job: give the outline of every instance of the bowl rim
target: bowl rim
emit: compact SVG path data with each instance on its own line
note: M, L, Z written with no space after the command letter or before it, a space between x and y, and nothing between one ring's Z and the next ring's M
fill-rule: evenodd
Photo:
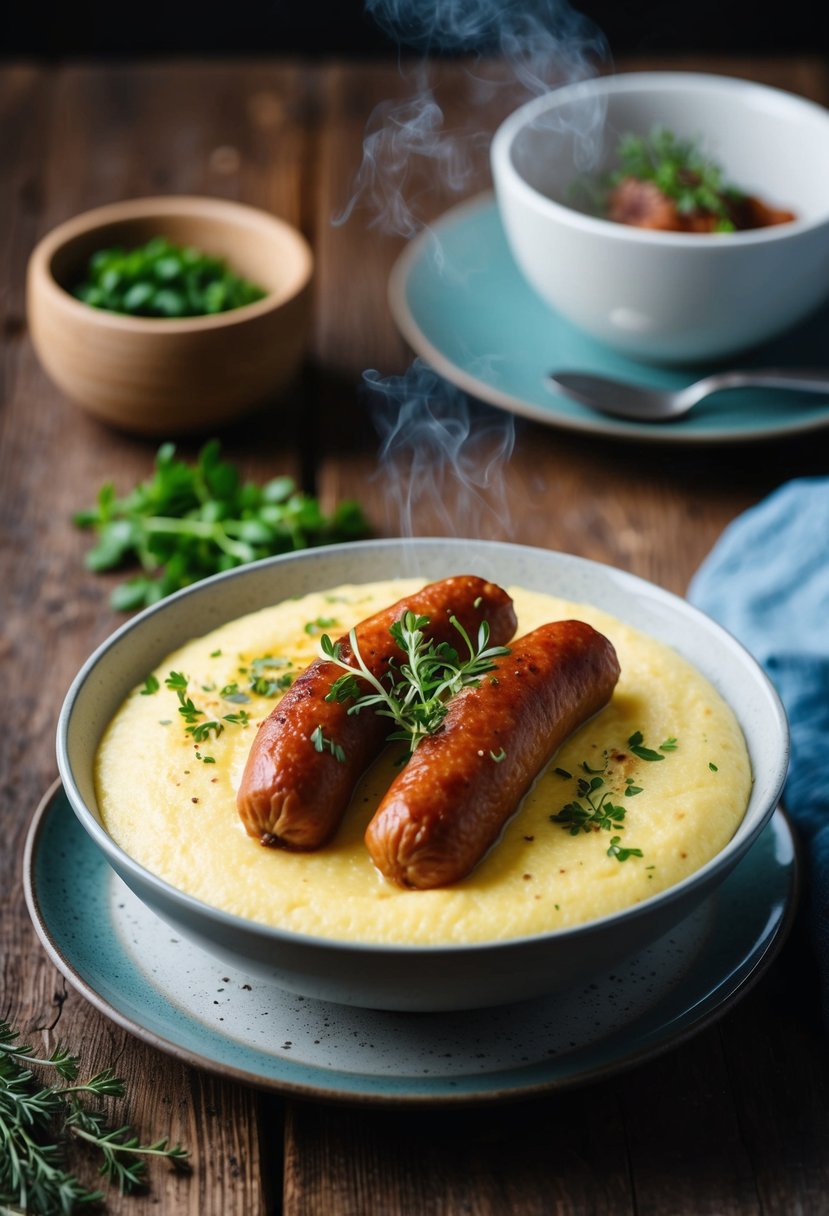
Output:
M310 283L314 270L314 257L310 244L300 230L287 221L249 204L216 197L189 194L151 196L122 200L102 205L73 216L54 227L37 242L29 257L27 278L30 286L35 282L54 304L79 319L110 329L139 334L166 334L181 335L238 325L279 310L300 296ZM143 317L95 308L78 299L59 283L52 272L52 259L68 242L110 224L155 217L175 217L202 216L258 229L276 237L295 254L296 272L281 291L268 293L260 300L219 313L177 318Z
M807 112L829 124L829 109L805 97L764 83L724 74L677 70L661 71L632 71L599 76L561 86L523 103L504 120L494 134L490 152L492 170L497 186L499 178L540 212L575 229L617 241L637 241L647 246L683 249L695 248L727 250L777 242L829 225L829 199L824 214L757 229L728 233L681 233L644 229L590 215L552 199L527 182L515 166L512 156L513 143L522 130L539 115L582 96L600 98L618 94L667 91L708 92L716 90L749 96L753 93L775 103L778 107Z
M498 953L557 940L589 938L616 921L632 922L653 913L655 906L669 906L718 873L726 874L755 842L778 805L787 773L790 751L788 720L777 690L756 659L727 629L683 598L642 577L601 562L560 551L505 542L442 537L401 538L397 537L334 544L271 557L208 577L148 607L119 627L93 651L72 681L61 708L56 731L56 750L59 773L69 800L80 822L119 873L127 872L143 887L154 887L167 904L176 905L183 913L196 913L204 924L242 932L256 939L321 952L440 958L468 954ZM477 550L494 556L498 551L517 550L541 560L552 558L574 569L596 569L654 601L699 623L739 656L757 678L758 691L765 693L780 742L780 753L770 772L774 795L747 828L745 814L727 844L705 864L675 884L629 907L576 925L492 941L428 945L356 941L328 938L272 926L215 907L177 888L136 861L115 842L85 802L75 782L68 738L74 707L85 684L100 663L126 637L165 611L167 606L202 594L223 582L245 577L261 570L330 555L385 550L405 545L416 550L437 544L456 551L463 568L472 543ZM752 786L746 813L756 784L752 773Z

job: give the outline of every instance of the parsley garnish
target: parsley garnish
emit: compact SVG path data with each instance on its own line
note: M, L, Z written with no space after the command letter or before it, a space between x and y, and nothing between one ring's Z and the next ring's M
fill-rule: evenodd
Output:
M184 1169L188 1152L178 1144L168 1146L167 1137L144 1145L129 1126L111 1127L103 1111L88 1099L124 1097L125 1085L110 1067L79 1083L79 1060L59 1045L47 1059L36 1059L31 1047L19 1042L19 1032L0 1020L0 1206L5 1210L25 1211L37 1216L72 1212L77 1205L97 1203L104 1199L102 1191L90 1189L75 1173L64 1167L64 1148L74 1137L89 1143L103 1155L98 1173L116 1183L123 1195L147 1184L145 1157L164 1157ZM60 1082L48 1084L39 1073L54 1069Z
M364 537L369 532L366 518L356 501L341 502L330 516L324 514L317 499L297 491L291 478L281 476L262 485L242 481L236 466L220 459L220 443L214 439L203 447L194 466L175 458L175 446L168 442L158 450L153 475L123 497L117 497L112 482L101 487L95 506L73 516L78 527L95 529L97 541L86 557L87 568L98 573L131 564L140 566L141 573L120 584L112 593L111 604L116 610L131 611L151 604L207 576L275 554Z
M551 821L561 824L574 836L580 833L603 829L607 830L623 828L626 811L624 807L611 803L612 790L606 789L599 795L606 782L602 776L597 775L588 780L579 777L577 787L578 796L585 802L575 800L567 804L556 814L550 816Z
M621 837L617 835L611 838L610 845L607 851L607 855L611 857L615 857L617 861L623 862L632 857L644 857L643 853L640 849L623 847L620 844Z
M490 630L487 621L481 621L475 643L454 615L450 618L469 655L463 659L451 644L427 639L424 632L430 618L408 611L389 630L404 657L399 660L392 659L384 679L380 680L367 667L360 652L355 630L348 634L355 664L344 661L341 644L324 634L320 643L323 656L341 667L346 674L336 680L325 700L351 702L348 713L358 713L367 708L391 719L396 728L387 736L391 740L405 740L413 752L422 738L436 731L448 712L447 699L466 687L476 686L482 676L493 668L495 658L510 653L507 647L489 645ZM371 691L363 691L366 683Z
M277 658L268 655L253 659L248 670L251 691L262 697L273 698L290 686L294 678L293 674L285 673L279 676L268 674L274 670L292 666L291 661L283 658Z
M647 747L643 743L643 735L641 731L636 731L628 740L628 746L633 754L645 761L651 762L660 761L665 758L663 754Z
M145 696L154 694L159 690L160 686L159 680L157 678L154 674L150 674L145 680L144 684L140 691L140 694Z
M186 723L186 733L192 736L194 743L199 744L205 742L212 736L217 739L224 731L224 722L245 726L250 722L249 714L244 710L223 716L222 722L212 719L200 723L197 719L206 716L204 711L198 708L188 695L189 677L182 673L171 671L164 682L167 687L176 693L179 702L178 711ZM226 686L222 695L229 689L237 686ZM225 699L238 699L232 696Z

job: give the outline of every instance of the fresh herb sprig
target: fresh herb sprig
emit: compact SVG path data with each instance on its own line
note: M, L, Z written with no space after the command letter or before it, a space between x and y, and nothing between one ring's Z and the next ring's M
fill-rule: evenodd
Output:
M698 140L680 138L667 128L657 127L645 136L628 133L621 138L617 151L619 166L609 177L608 184L611 188L626 178L653 183L667 197L674 201L679 212L686 215L701 212L717 217L718 231L733 231L735 226L729 210L742 196L741 192L725 182L721 166L704 154Z
M30 1046L21 1042L19 1032L6 1021L0 1021L0 1207L34 1216L69 1216L79 1207L98 1203L105 1197L100 1190L92 1189L64 1164L66 1146L72 1138L82 1140L102 1154L98 1173L116 1184L123 1195L147 1186L146 1157L162 1157L178 1168L186 1168L187 1150L165 1138L144 1145L129 1125L111 1128L103 1111L89 1104L89 1099L124 1096L125 1084L109 1067L85 1081L78 1082L79 1060L59 1045L47 1059L37 1058ZM39 1075L47 1069L57 1074L57 1081L47 1082Z
M361 654L354 629L349 634L354 663L344 660L342 645L324 634L320 642L322 655L343 669L345 674L336 680L325 700L344 703L350 700L349 714L369 709L392 720L395 728L387 738L405 741L413 753L422 738L436 731L448 712L447 700L465 687L475 686L483 675L492 669L496 658L510 653L506 646L489 646L490 629L487 622L482 620L474 642L456 616L450 618L466 650L464 658L447 642L437 643L424 634L430 618L409 611L389 629L404 658L392 660L384 680L379 679L370 671Z
M297 491L291 478L281 476L262 485L242 481L236 466L220 458L220 443L213 439L202 448L194 465L177 458L174 444L166 443L158 450L153 475L119 498L111 482L101 486L95 506L74 515L76 525L96 531L96 544L86 553L86 567L97 573L137 564L143 572L122 582L112 593L111 604L116 610L131 611L155 603L166 596L205 577L272 555L367 536L368 524L358 503L343 500L330 515L323 512L318 499Z
M84 279L73 290L73 294L85 303L100 309L130 315L163 318L174 318L222 313L263 299L266 293L262 288L232 271L223 259L206 254L196 248L179 246L162 237L155 237L141 247L129 250L118 247L99 250L89 260Z

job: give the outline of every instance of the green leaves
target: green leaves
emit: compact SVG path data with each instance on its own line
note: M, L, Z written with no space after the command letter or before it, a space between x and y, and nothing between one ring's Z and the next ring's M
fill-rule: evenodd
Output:
M140 248L129 251L119 248L100 250L90 259L84 280L73 289L73 295L93 307L124 314L168 319L221 313L258 301L267 294L263 289L232 272L224 260L204 254L196 249L177 246L162 237L156 237Z
M153 475L120 498L110 482L100 488L95 506L74 515L76 526L95 530L97 540L84 559L88 569L99 573L135 563L141 571L123 581L111 594L111 605L118 611L132 611L153 604L166 596L205 577L271 555L364 537L368 532L367 522L357 502L343 501L330 516L323 513L318 500L297 491L291 479L281 476L263 485L243 483L235 466L221 459L219 442L213 439L203 447L194 466L176 458L174 444L163 444L157 453Z
M320 644L323 655L346 672L333 685L325 700L343 702L352 701L348 713L358 713L367 708L391 719L395 727L388 739L406 741L412 753L422 738L436 731L448 712L447 700L463 688L477 685L482 675L494 668L494 658L509 654L509 648L489 645L489 627L486 621L481 621L476 640L472 641L460 621L454 615L450 619L468 654L464 659L448 642L436 643L425 636L430 618L408 612L391 626L390 633L404 657L398 661L392 660L384 680L376 678L363 661L354 629L349 634L355 665L343 660L341 644L334 644L328 635L323 635Z
M108 1067L85 1082L77 1082L78 1059L60 1046L48 1059L36 1059L30 1046L20 1043L18 1032L5 1022L0 1022L0 1209L30 1212L31 1216L69 1216L80 1206L97 1203L105 1197L101 1191L91 1189L74 1173L64 1169L64 1149L70 1138L82 1139L102 1154L98 1174L109 1177L124 1195L146 1184L146 1156L162 1156L182 1168L189 1153L179 1145L170 1146L166 1138L144 1145L129 1126L110 1129L103 1111L86 1103L89 1098L124 1097L125 1083ZM42 1082L32 1068L55 1071L58 1083Z
M614 790L609 782L613 777L610 751L604 750L602 767L594 768L584 760L579 767L588 776L577 778L577 798L563 806L560 811L549 816L551 821L560 825L572 836L593 831L623 831L625 826L626 808L611 800L621 792L625 798L631 798L643 793L643 788L632 775L615 778L614 784L622 789ZM663 761L666 754L678 750L678 740L672 736L667 737L656 751L645 746L643 733L637 730L628 738L627 745L632 755L646 762ZM621 847L621 836L614 835L606 854L620 862L644 855L640 849ZM551 771L564 780L572 780L572 774L564 768L557 767ZM620 755L615 757L624 763L626 756Z
M702 212L718 217L718 231L734 231L734 225L729 212L729 205L741 197L740 192L725 184L720 166L704 156L696 140L679 138L668 129L657 127L647 136L628 134L621 138L618 148L619 168L609 178L611 187L627 177L654 183L665 196L675 201L678 211L683 214Z
M675 737L669 737L662 743L658 752L645 746L642 731L636 731L628 740L628 746L633 754L644 761L651 762L661 761L665 759L665 754L677 750L678 743Z
M588 780L580 777L577 781L577 794L583 801L574 800L562 807L560 811L549 818L554 822L560 824L573 836L595 830L623 829L626 810L623 806L615 805L611 802L612 791L605 787L605 778L600 775L594 775Z

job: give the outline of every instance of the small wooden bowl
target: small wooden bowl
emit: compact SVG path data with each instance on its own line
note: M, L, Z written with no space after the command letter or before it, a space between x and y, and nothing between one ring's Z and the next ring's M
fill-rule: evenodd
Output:
M237 203L208 198L175 196L125 201L97 208L67 221L43 238L30 256L27 280L27 313L34 347L45 369L57 385L84 410L124 431L156 436L203 431L233 419L280 393L297 371L305 354L311 323L312 252L302 235L288 224L260 210ZM231 269L269 292L263 300L223 313L178 319L134 317L96 309L74 298L70 289L80 281L92 253L116 245L138 247L156 235L225 259Z

